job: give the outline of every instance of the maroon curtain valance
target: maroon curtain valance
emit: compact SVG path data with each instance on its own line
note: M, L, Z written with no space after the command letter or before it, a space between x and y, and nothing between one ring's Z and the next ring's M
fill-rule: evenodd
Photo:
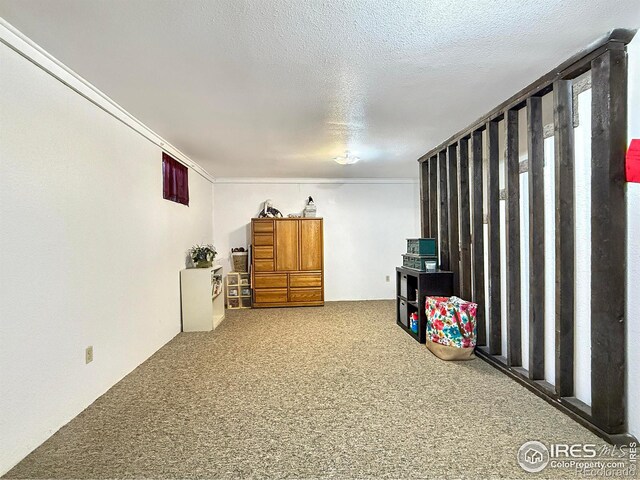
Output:
M162 157L163 179L163 198L172 201L189 206L188 170L188 168L169 155L163 152Z

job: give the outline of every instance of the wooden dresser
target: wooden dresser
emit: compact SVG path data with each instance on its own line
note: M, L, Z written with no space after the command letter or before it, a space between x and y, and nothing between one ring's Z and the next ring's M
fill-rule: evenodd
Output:
M323 220L319 218L261 218L252 220L251 233L253 249L251 270L253 291L253 307L314 306L324 305L323 250Z

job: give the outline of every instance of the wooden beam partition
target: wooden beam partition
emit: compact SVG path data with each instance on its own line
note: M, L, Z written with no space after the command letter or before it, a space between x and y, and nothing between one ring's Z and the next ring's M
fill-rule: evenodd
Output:
M625 355L627 336L625 321L626 227L624 162L627 127L627 69L626 48L636 31L617 29L572 57L421 157L418 162L428 163L428 175L421 174L422 183L428 179L429 229L432 236L438 235L442 269L453 269L460 240L461 293L470 293L479 306L477 317L477 355L607 441L619 445L637 441L627 432L625 384L627 369ZM591 406L575 397L574 347L576 258L573 100L572 81L591 69L592 86L591 163ZM555 196L555 382L545 382L545 262L544 134L542 120L542 96L553 93ZM529 368L522 369L520 303L519 174L517 110L527 110L529 217ZM500 186L498 125L504 119L505 127L507 293L507 348L502 349ZM464 185L470 159L472 167L472 185ZM463 157L470 140L471 146L470 158ZM488 223L488 239L484 242L484 223ZM488 266L485 272L485 247ZM468 254L472 263L467 269ZM485 282L489 294L485 299ZM450 161L457 156L459 164ZM423 213L422 223L428 223Z
M459 220L458 172L457 163L458 163L457 152L457 144L453 144L447 148L448 166L448 179L449 217L449 249L450 269L453 273L453 289L454 295L460 295L459 273L460 269L459 263L460 259Z
M434 156L427 162L429 165L429 189L430 193L429 204L430 217L429 221L430 227L430 231L429 238L438 238L438 160L438 156Z
M522 365L521 330L521 282L520 235L519 172L520 164L519 157L518 110L513 109L507 111L505 115L505 133L506 139L505 164L506 206L505 204L506 278L507 327L507 364L514 367Z
M627 57L624 49L612 49L592 61L592 113L591 242L592 246L591 267L591 370L592 398L591 409L594 423L607 432L615 434L626 432L625 395L625 302L626 254L625 157L627 141Z
M556 394L561 397L572 397L574 390L574 362L575 288L575 227L574 194L574 144L573 127L572 84L571 80L559 80L554 83L553 92L554 104L555 188L555 196L556 214L555 219L556 241L556 285L555 314L556 318L555 335L556 348L555 369L555 384Z
M438 192L439 190L440 209L439 213L440 217L439 239L440 251L440 268L443 270L450 270L450 264L449 229L449 214L448 189L447 185L448 181L447 168L447 155L445 149L439 153L438 160L439 182Z
M473 284L473 300L478 306L476 318L477 324L477 345L482 346L487 345L485 310L484 254L484 208L483 147L483 130L477 130L472 133L471 140L473 179L472 186L473 190L472 223L472 238Z
M469 137L464 137L458 141L458 181L459 203L459 216L460 230L459 234L460 252L460 294L463 299L467 300L471 300L471 218L470 201L469 178Z
M499 177L499 148L498 121L492 121L487 124L488 162L488 243L487 247L488 251L489 311L489 335L489 352L493 355L501 355L502 351L501 340L501 286L500 253Z
M545 340L544 331L545 309L545 226L544 203L544 142L542 112L542 98L538 96L532 96L527 101L528 164L529 210L529 378L533 380L545 380L544 371L545 361L544 354Z
M423 163L419 163L420 175L420 201L421 223L421 232L422 237L430 237L431 233L430 220L430 205L429 198L430 200L429 166L429 162L425 162Z

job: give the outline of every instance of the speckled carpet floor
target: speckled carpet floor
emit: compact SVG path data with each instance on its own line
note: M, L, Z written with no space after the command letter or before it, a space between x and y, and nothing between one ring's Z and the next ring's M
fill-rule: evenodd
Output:
M574 476L572 471L553 469L534 475L524 472L516 462L516 450L527 440L604 443L594 435L479 359L458 363L443 363L395 325L395 303L390 301L328 303L325 307L228 311L226 320L212 333L181 333L5 475L9 478L344 478L553 478Z

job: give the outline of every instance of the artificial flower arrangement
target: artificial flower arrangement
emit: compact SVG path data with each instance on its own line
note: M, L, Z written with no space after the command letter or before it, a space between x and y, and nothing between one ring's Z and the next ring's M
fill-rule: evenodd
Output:
M217 252L214 246L210 244L204 245L195 245L189 249L188 253L192 261L196 267L201 268L211 267L213 260L216 256Z

